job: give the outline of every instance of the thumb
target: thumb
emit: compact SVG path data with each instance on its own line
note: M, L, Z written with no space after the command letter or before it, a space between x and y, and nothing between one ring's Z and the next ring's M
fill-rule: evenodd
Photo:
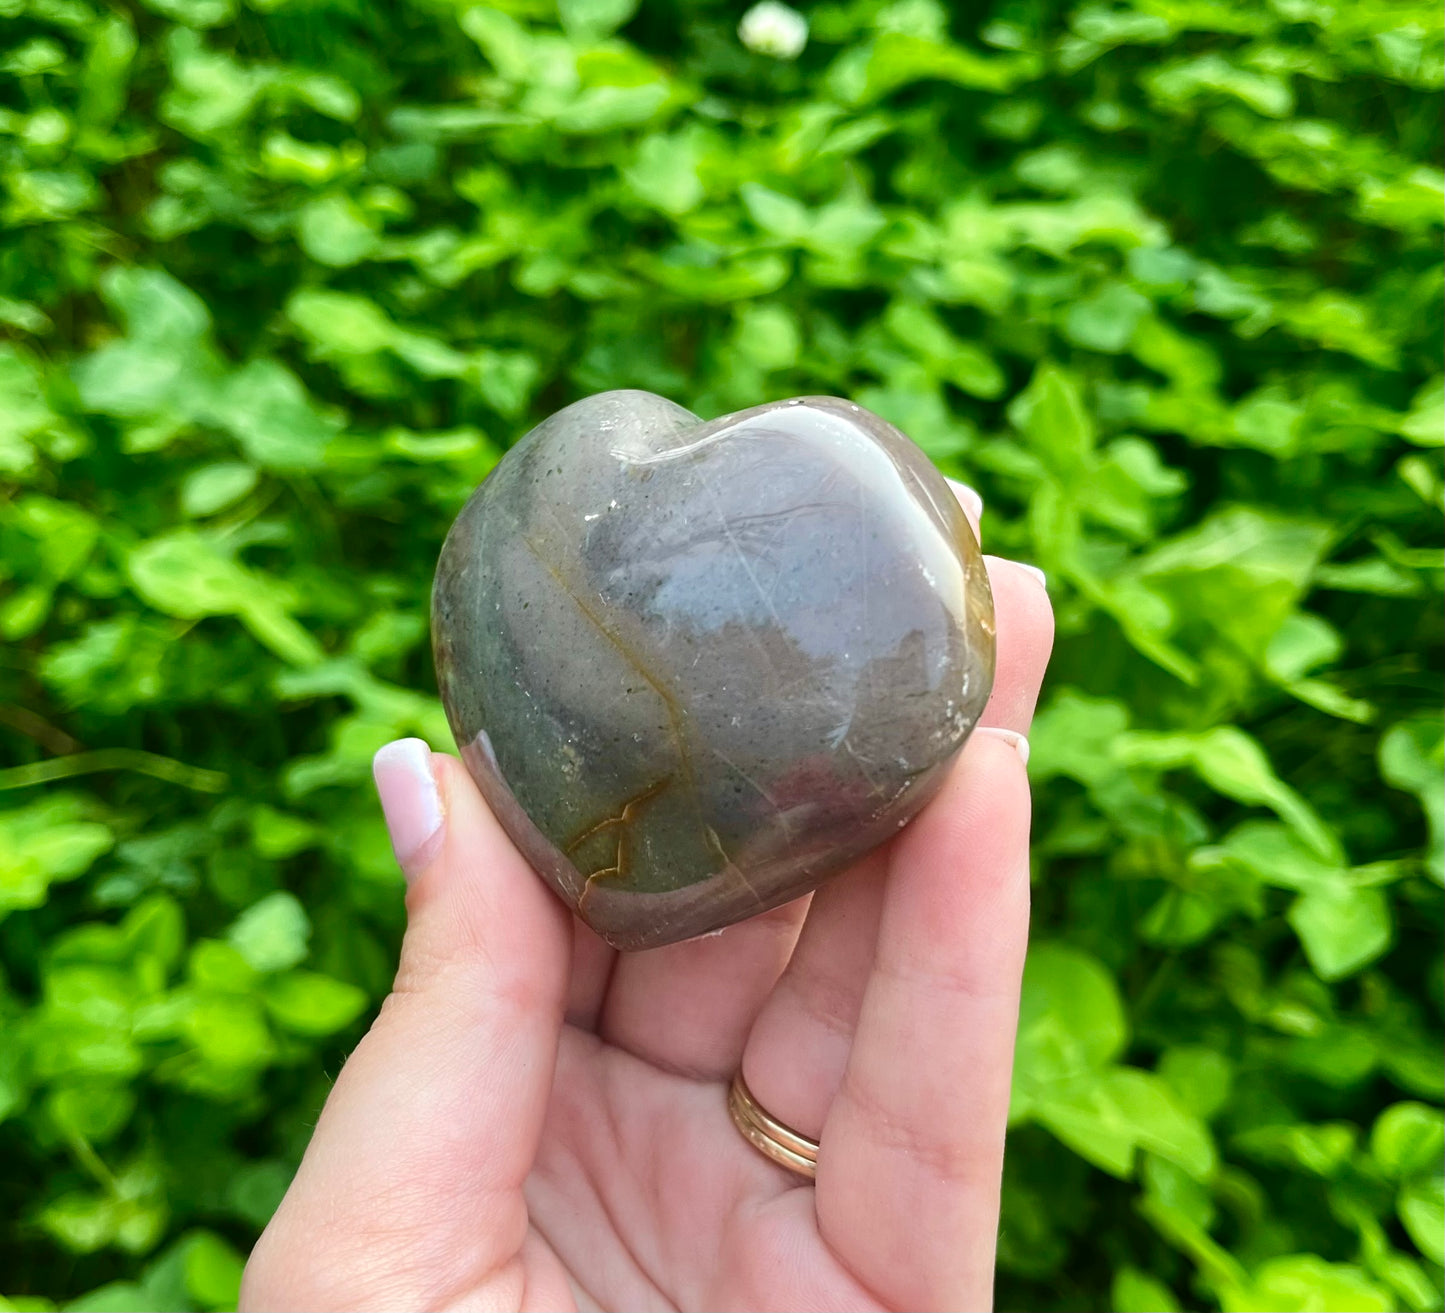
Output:
M293 1184L250 1259L241 1299L242 1308L432 1307L451 1304L463 1293L489 1287L489 1308L521 1301L520 1251L528 1223L521 1190L536 1153L549 1097L565 998L571 931L567 913L515 850L460 763L411 738L390 744L377 753L374 771L394 849L408 879L408 923L397 980L376 1021L338 1075Z

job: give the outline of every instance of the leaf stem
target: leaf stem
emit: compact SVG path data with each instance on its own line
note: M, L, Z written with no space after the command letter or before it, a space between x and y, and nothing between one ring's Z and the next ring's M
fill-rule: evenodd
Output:
M219 793L229 786L229 777L224 773L188 765L167 757L137 749L107 748L65 756L0 771L0 791L25 787L88 774L115 771L135 772L201 792Z

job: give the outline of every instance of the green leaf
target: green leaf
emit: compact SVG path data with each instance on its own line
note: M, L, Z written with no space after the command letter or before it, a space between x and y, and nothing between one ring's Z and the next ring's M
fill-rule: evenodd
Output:
M146 967L155 966L166 972L174 969L182 959L186 931L184 914L179 904L170 896L158 893L141 900L126 915L120 926L122 943L134 959L149 958Z
M965 392L987 399L996 398L1004 390L1006 379L999 365L979 346L958 340L931 309L917 302L894 301L883 321L900 343L921 357L933 371Z
M923 80L940 79L961 86L1004 92L1031 76L1037 65L1027 57L985 57L957 45L900 32L886 32L870 45L850 50L835 63L827 75L831 91L849 104L868 104L908 84Z
M85 872L101 854L109 850L115 840L110 827L86 815L94 810L72 794L42 798L16 810L0 811L0 918L13 909L40 907L46 901L51 884L72 880Z
M0 635L11 640L25 638L39 630L49 616L54 598L53 589L47 584L33 584L14 593L0 605Z
M654 134L644 138L637 148L633 163L623 170L623 178L630 193L638 199L670 215L683 215L695 209L704 198L704 187L699 175L700 143L695 135L679 134L671 136Z
M1194 528L1159 545L1142 559L1137 567L1141 580L1178 601L1182 614L1213 627L1226 642L1258 664L1268 644L1300 600L1332 536L1326 527L1311 520L1261 513L1250 508L1233 506L1218 509Z
M736 350L752 363L765 372L790 369L797 363L801 347L801 335L795 318L781 305L764 304L744 307L739 311L735 336Z
M1198 1045L1180 1045L1168 1049L1159 1060L1158 1072L1180 1105L1198 1118L1206 1120L1218 1113L1228 1100L1234 1078L1234 1064L1223 1054L1214 1049Z
M1033 944L1025 967L1016 1064L1016 1084L1022 1088L1062 1080L1101 1068L1121 1052L1127 1037L1126 1021L1113 978L1097 960L1082 951L1060 943Z
M1129 724L1129 713L1124 704L1115 700L1090 697L1068 688L1057 690L1035 721L1030 737L1031 745L1030 770L1033 778L1040 782L1060 773L1086 784L1102 781L1118 774L1118 767L1112 757L1112 747Z
M1324 980L1337 980L1353 974L1386 952L1393 938L1393 925L1388 901L1379 889L1324 886L1303 894L1290 908L1287 918L1299 937L1314 971Z
M1048 1097L1027 1105L1029 1114L1040 1122L1066 1147L1085 1161L1117 1178L1128 1179L1132 1174L1139 1140L1125 1113L1111 1097L1107 1087L1099 1080L1078 1080L1050 1091ZM1020 1116L1011 1107L1011 1118Z
M1316 1125L1261 1125L1240 1132L1233 1137L1233 1145L1247 1156L1266 1163L1292 1166L1317 1176L1331 1179L1344 1169L1354 1148L1357 1131L1354 1126L1340 1123L1327 1123Z
M1116 353L1123 351L1131 342L1138 327L1150 308L1150 302L1136 291L1121 284L1112 284L1089 299L1075 302L1069 311L1063 326L1064 335L1077 345L1101 352Z
M1133 1267L1125 1265L1115 1273L1111 1290L1111 1302L1114 1313L1179 1313L1182 1307L1172 1290L1154 1277Z
M101 527L94 517L79 507L39 495L29 494L17 498L6 508L0 523L7 523L33 541L40 576L52 580L63 580L75 575L87 561L100 535Z
M283 130L272 130L262 142L259 164L264 175L278 182L319 186L351 173L362 163L363 153L355 142L346 142L339 148L327 143L309 142L295 137Z
M1371 1132L1370 1151L1380 1169L1390 1178L1401 1180L1437 1169L1445 1152L1445 1115L1438 1109L1414 1102L1400 1102L1386 1109L1377 1119Z
M1060 477L1086 463L1093 454L1095 430L1076 380L1064 370L1052 365L1041 365L1026 390L1015 398L1008 410L1010 422L1025 435L1030 446L1054 475Z
M134 1313L138 1310L154 1306L158 1308L162 1307L151 1299L147 1290L140 1285L129 1282L111 1282L65 1304L66 1313ZM55 1307L47 1304L47 1308Z
M370 301L355 295L319 290L297 292L287 303L286 315L323 356L332 355L347 356L368 354L388 349L395 335L395 329L385 315Z
M237 463L219 463L198 467L186 476L181 489L181 507L187 515L199 518L215 514L240 500L253 490L258 480L257 471L249 465Z
M1416 394L1410 412L1400 424L1399 432L1414 444L1424 447L1437 447L1445 444L1445 376L1437 376Z
M639 0L558 0L557 7L558 15L567 32L586 38L595 38L607 35L628 22L637 10Z
M263 468L288 471L316 469L324 462L324 451L334 429L317 412L298 379L291 372L273 361L255 360L231 376L219 391L213 410L216 420L233 434L252 463Z
M1227 835L1219 851L1241 864L1261 880L1275 887L1305 892L1322 889L1339 889L1347 887L1347 874L1340 864L1322 857L1295 832L1276 822L1251 820L1241 824Z
M553 124L560 132L584 135L597 135L625 128L642 126L656 120L672 96L672 89L660 78L652 83L625 86L603 85L586 88L567 104L549 115Z
M246 592L246 583L240 569L217 554L206 541L195 535L174 534L146 545L133 552L130 563L131 578L140 594L152 605L167 613L191 619L234 611L239 605L238 598Z
M851 188L816 211L805 243L819 255L841 262L856 260L860 254L886 226L887 220L881 211L858 188ZM856 267L840 263L836 266L820 261L813 265L814 277L824 283L837 282L845 287L856 279Z
M807 236L811 221L807 208L795 200L758 184L749 182L739 188L739 196L753 221L766 233L786 243L799 243Z
M7 344L0 346L0 470L13 474L23 474L31 468L35 459L34 439L51 430L59 422L46 399L39 374L29 360L16 349Z
M206 991L240 995L247 995L256 988L257 974L236 945L218 940L203 939L192 945L188 970L191 980Z
M1394 368L1397 355L1390 328L1376 318L1369 306L1338 292L1320 292L1301 303L1284 305L1279 308L1280 319L1291 332L1300 337L1336 351L1346 352L1364 361L1387 369Z
M1178 1166L1195 1179L1207 1180L1213 1175L1217 1162L1214 1144L1206 1126L1175 1099L1168 1085L1153 1073L1121 1067L1109 1073L1104 1083L1106 1095L1132 1129L1139 1146Z
M303 249L318 263L337 268L349 267L370 257L378 248L378 233L369 218L349 196L331 195L310 201L302 209L298 218L297 237Z
M144 1253L155 1245L166 1223L166 1205L160 1190L160 1180L153 1164L142 1159L114 1173L104 1194L73 1190L48 1203L39 1213L38 1224L66 1248L76 1253L89 1253L111 1246L128 1253Z
M265 1007L280 1027L304 1036L328 1035L349 1026L362 1012L368 1003L365 993L353 985L313 972L294 971L270 981L265 990Z
M1421 1254L1437 1265L1445 1263L1445 1180L1438 1174L1406 1184L1400 1193L1397 1207L1400 1220Z
M1166 1085L1154 1074L1127 1067L1118 1067L1033 1089L1023 1108L1010 1111L1017 1120L1025 1110L1080 1156L1113 1175L1126 1179L1132 1173L1137 1150L1145 1148L1179 1167L1192 1178L1207 1179L1214 1173L1217 1159L1212 1139L1203 1123L1176 1102Z
M1127 764L1165 769L1189 766L1217 792L1246 804L1267 806L1278 814L1318 856L1334 864L1343 861L1339 841L1305 800L1279 778L1258 742L1234 726L1223 726L1198 734L1148 734L1136 731L1120 739L1115 746L1116 757Z
M197 344L170 345L162 341L121 342L104 348L81 361L74 370L74 381L82 404L91 411L122 417L146 417L170 413L181 422L203 406L219 377L218 365L207 350Z
M186 1243L184 1264L186 1285L190 1294L202 1308L220 1310L233 1308L237 1302L244 1263L240 1255L223 1239L209 1231L194 1232Z
M130 552L128 574L139 596L159 611L191 620L213 615L238 615L259 641L283 660L299 665L313 664L323 655L314 638L287 614L285 592L279 585L223 556L214 539L183 530L147 542Z
M1265 651L1264 662L1268 672L1295 696L1329 714L1364 723L1373 719L1376 710L1370 703L1349 697L1323 680L1305 678L1306 673L1318 666L1333 662L1343 650L1343 642L1338 634L1327 622L1309 613L1300 613L1288 617L1271 639Z
M1258 113L1280 119L1292 111L1294 100L1288 83L1280 77L1258 73L1242 68L1222 55L1211 53L1165 65L1147 76L1144 81L1152 96L1167 106L1183 107L1213 95L1236 98Z
M1257 391L1242 399L1231 412L1229 423L1231 435L1239 444L1282 457L1293 454L1298 448L1305 415L1304 407L1288 398L1281 388L1269 387Z
M1253 1313L1257 1310L1273 1313L1385 1313L1395 1307L1392 1297L1369 1280L1361 1269L1353 1265L1328 1262L1312 1254L1301 1254L1269 1259L1255 1272L1249 1290L1222 1302L1226 1313Z
M74 1193L55 1199L39 1214L39 1225L70 1252L89 1253L106 1246L114 1240L117 1230L119 1209L113 1201L99 1196Z
M127 1084L101 1079L72 1079L51 1086L46 1105L48 1114L67 1136L78 1137L93 1144L101 1144L114 1138L130 1120L136 1105L135 1092Z
M252 840L257 852L262 856L273 860L287 858L320 842L324 832L311 822L261 804L253 809L250 817Z
M1428 870L1437 882L1445 884L1445 719L1437 711L1423 713L1397 723L1381 739L1379 754L1381 776L1393 787L1414 793L1420 800L1431 837L1426 862Z
M290 1185L293 1175L292 1169L281 1161L263 1159L246 1163L229 1181L226 1188L227 1206L236 1214L258 1230L270 1221Z
M144 6L165 17L194 28L207 28L219 26L234 17L234 0L143 0Z
M385 435L386 450L410 461L425 463L457 461L480 455L488 459L488 469L498 455L489 445L484 434L475 428L461 428L447 432L420 434L394 428Z
M99 290L106 303L125 323L127 336L135 341L182 347L204 338L211 329L211 317L202 299L170 275L160 270L119 266L110 270L100 279Z
M287 970L305 959L311 930L310 921L299 901L290 892L278 891L260 900L240 915L227 931L227 939L254 970L264 973Z
M258 1001L239 996L204 995L196 999L185 1018L185 1033L203 1062L227 1071L249 1072L264 1068L272 1060L274 1045Z

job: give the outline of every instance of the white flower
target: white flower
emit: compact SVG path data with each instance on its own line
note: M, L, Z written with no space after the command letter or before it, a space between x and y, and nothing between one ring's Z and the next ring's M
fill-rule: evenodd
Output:
M805 46L808 35L808 21L802 14L777 0L761 0L743 16L738 29L739 40L750 50L785 60L795 59Z

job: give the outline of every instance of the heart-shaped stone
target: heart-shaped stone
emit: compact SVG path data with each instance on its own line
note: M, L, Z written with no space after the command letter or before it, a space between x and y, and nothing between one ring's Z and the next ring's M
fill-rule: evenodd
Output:
M897 832L933 794L987 701L994 670L993 603L977 542L946 483L912 442L882 419L842 399L810 397L770 404L707 422L645 391L615 391L578 401L537 426L506 455L458 516L441 553L433 593L433 638L440 692L465 763L512 839L547 882L613 947L654 947L718 929L800 896Z

